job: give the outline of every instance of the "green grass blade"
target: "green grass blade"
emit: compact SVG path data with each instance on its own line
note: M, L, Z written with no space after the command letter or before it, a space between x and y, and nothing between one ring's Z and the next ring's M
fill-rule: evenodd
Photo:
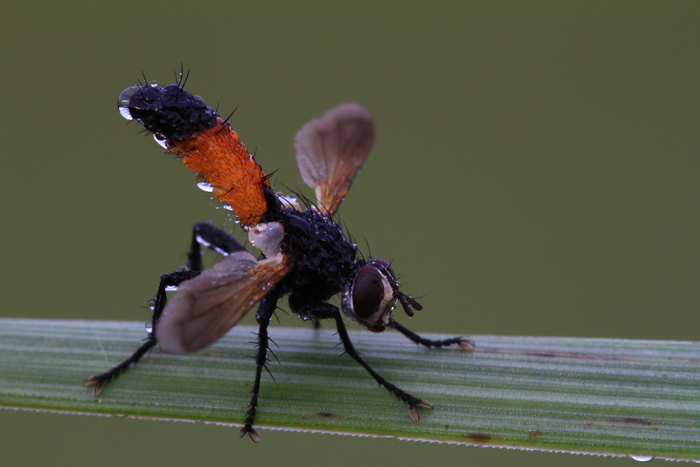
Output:
M458 349L427 349L418 347L393 331L378 335L364 331L350 333L356 347L377 371L399 387L434 404L434 409L420 409L421 421L411 421L405 405L379 387L364 370L347 356L339 357L338 339L332 330L270 328L270 334L279 348L272 347L281 364L273 360L269 367L275 379L264 375L257 427L325 431L522 448L700 460L700 345L690 342L639 341L598 339L490 336L472 336L478 347L472 354ZM145 335L143 324L124 322L0 319L0 406L196 420L240 424L244 416L254 373L253 344L255 328L239 326L214 346L191 356L169 356L156 349L144 361L109 384L97 399L83 384L83 379L106 370L129 355Z

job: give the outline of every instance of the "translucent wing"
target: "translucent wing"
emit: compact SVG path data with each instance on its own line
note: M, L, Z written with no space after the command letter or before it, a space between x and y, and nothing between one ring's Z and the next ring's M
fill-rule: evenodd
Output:
M165 351L178 354L195 351L214 343L238 322L290 269L289 258L281 254L259 261L248 251L238 251L226 257L211 269L203 271L200 275L179 285L177 294L167 303L165 310L156 327L156 338Z
M374 122L369 112L361 105L354 103L345 103L331 109L320 118L312 120L303 126L295 137L296 158L303 181L315 190L319 209L330 215L334 214L351 186L353 179L367 157L374 141Z

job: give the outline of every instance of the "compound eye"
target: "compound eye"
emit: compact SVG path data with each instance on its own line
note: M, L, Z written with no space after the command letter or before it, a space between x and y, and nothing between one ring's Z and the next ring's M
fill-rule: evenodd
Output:
M391 266L386 260L377 258L379 259L374 259L373 262L378 264L384 267L386 271L388 271L391 277L395 282L396 278L396 277L394 272Z
M370 265L366 265L362 267L355 280L353 288L353 307L356 315L361 319L368 320L373 314L377 312L383 300L385 288L384 283L385 279L381 273L376 267Z

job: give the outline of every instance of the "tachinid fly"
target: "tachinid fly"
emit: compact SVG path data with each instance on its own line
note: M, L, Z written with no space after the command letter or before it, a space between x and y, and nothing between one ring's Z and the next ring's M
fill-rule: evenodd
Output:
M136 362L156 344L171 353L194 352L215 342L234 326L257 303L256 319L260 329L257 338L256 370L251 399L240 434L259 440L253 425L257 408L262 369L266 366L269 338L268 327L279 300L287 294L291 312L316 323L320 320L333 320L345 352L366 369L377 382L408 405L411 418L418 420L418 406L432 408L430 403L407 393L387 381L370 367L352 346L342 315L375 332L382 332L387 327L394 328L415 343L429 347L457 346L467 350L473 349L473 343L465 338L427 340L402 326L391 315L398 302L409 317L423 308L416 299L404 293L390 264L382 259L363 259L333 217L372 147L374 139L374 122L368 111L357 103L341 104L303 126L295 138L296 160L304 182L315 190L318 204L304 210L274 192L268 178L227 122L199 98L184 90L185 80L181 72L176 84L161 87L154 83L129 87L119 95L119 111L123 117L140 122L162 146L179 157L186 166L195 172L214 197L230 205L253 246L261 251L257 258L226 232L208 223L195 224L186 267L162 276L153 302L153 315L147 339L128 359L103 374L92 376L85 383L94 385L94 394L98 395L108 381ZM209 269L202 268L201 245L222 254L224 258ZM327 302L335 295L340 295L340 308ZM177 286L177 293L168 301L165 291Z

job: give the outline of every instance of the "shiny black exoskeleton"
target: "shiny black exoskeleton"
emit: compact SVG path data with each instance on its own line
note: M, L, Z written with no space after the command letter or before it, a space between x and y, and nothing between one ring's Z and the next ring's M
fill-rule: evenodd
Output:
M357 248L346 239L341 226L313 208L309 208L304 211L299 211L292 209L283 209L274 214L269 212L262 218L280 222L284 226L286 243L284 252L294 257L294 267L282 281L282 285L288 292L309 300L324 302L343 290L365 263L357 258Z
M216 122L217 113L202 100L183 90L183 83L164 86L135 86L128 88L120 94L119 99L120 103L126 103L129 112L128 116L122 114L126 118L139 120L150 132L166 135L174 141L186 140L195 134L212 127Z

